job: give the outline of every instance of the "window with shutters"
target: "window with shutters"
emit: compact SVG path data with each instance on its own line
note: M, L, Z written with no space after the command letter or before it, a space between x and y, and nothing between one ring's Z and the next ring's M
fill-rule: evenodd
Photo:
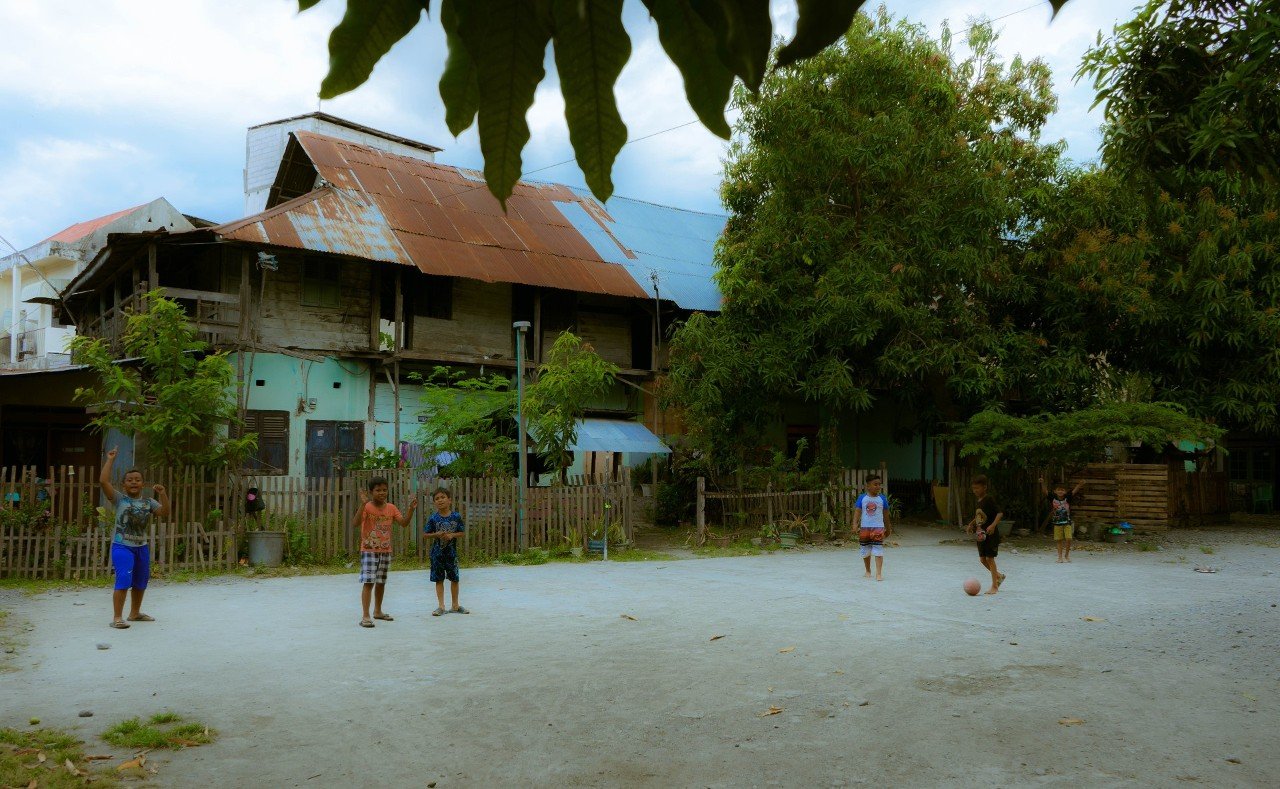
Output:
M302 273L301 306L340 307L340 283L341 261L309 259L303 262Z
M267 475L283 475L288 473L289 451L289 431L290 423L288 411L258 410L246 410L244 425L231 431L235 438L251 432L257 434L257 451L245 460L244 471Z

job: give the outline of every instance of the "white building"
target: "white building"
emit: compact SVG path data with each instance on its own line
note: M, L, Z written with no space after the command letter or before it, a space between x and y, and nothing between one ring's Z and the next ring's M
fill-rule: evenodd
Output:
M105 245L109 234L118 233L158 231L176 232L195 229L193 223L162 197L149 203L73 225L25 250L0 258L0 369L43 369L69 364L66 344L74 335L74 328L55 322L53 306L68 283L87 266Z
M396 154L431 162L435 162L435 154L443 149L432 145L385 132L321 112L315 112L249 127L246 138L246 166L244 172L245 216L249 216L265 210L273 186L282 169L283 160L290 132L306 131L373 147ZM299 194L305 193L319 184L309 184L297 190Z

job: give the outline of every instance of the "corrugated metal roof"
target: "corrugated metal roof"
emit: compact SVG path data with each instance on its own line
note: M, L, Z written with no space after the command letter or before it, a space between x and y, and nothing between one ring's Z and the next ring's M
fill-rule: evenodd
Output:
M638 298L653 298L652 274L657 272L659 296L688 309L719 310L720 297L713 280L713 250L727 218L615 197L604 207L587 193L557 184L518 182L505 211L487 190L481 173L390 153L373 147L301 130L293 135L326 186L261 213L212 229L223 238L333 253L413 266L425 273Z
M686 309L718 311L721 305L721 295L714 280L714 260L715 246L727 222L727 216L685 210L622 197L613 197L603 206L585 191L573 189L580 202L561 206L562 212L603 258L622 265L649 294L653 297L653 275L657 275L659 296Z
M670 449L643 424L632 421L601 419L582 419L577 424L577 440L571 449L575 451L597 451L660 454L670 453Z
M480 175L309 132L296 132L294 136L328 186L258 214L213 229L224 238L327 252L415 266L424 273L639 298L648 296L624 267L603 259L570 223L558 206L580 201L567 187L520 183L508 201L506 215L488 191Z

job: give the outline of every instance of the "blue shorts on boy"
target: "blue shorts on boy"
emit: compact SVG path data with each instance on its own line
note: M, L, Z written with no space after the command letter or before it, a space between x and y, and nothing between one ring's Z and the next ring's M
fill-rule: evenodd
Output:
M149 581L149 552L147 531L152 515L161 505L157 500L150 498L134 498L117 490L114 504L116 508L111 551L111 560L115 575L114 590L146 589Z
M439 538L434 538L430 550L430 582L439 583L447 580L457 583L460 579L455 539L446 541ZM454 511L445 516L434 512L423 526L424 534L436 532L461 533L465 531L465 527L458 512Z

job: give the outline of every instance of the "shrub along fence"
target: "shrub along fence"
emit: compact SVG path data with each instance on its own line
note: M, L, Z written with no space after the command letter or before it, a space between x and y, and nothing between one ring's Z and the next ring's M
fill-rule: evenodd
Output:
M802 491L752 490L707 491L705 478L699 478L697 488L697 541L701 544L705 539L708 525L739 535L756 534L767 525L775 526L779 531L812 529L820 524L825 513L832 531L848 531L852 526L857 497L865 490L867 478L874 475L882 477L883 494L889 496L890 482L887 470L884 466L877 469L861 470L848 469L823 489Z
M468 529L458 545L462 559L483 561L530 547L553 548L611 535L610 539L632 540L635 522L630 477L571 477L567 484L527 489L525 534L518 534L518 487L515 478L443 480L419 476L407 469L350 472L342 478L295 478L199 472L193 469L141 469L148 488L158 482L167 487L173 510L165 520L152 522L150 540L153 565L158 574L179 570L228 570L238 564L246 530L262 529L286 532L288 560L295 563L324 562L357 555L358 535L350 526L360 502L359 492L374 475L389 479L389 499L404 511L412 498L418 498L418 513L411 525L394 527L393 540L398 555L426 559L430 542L420 539L421 526L434 508L430 497L437 487L447 488ZM10 467L0 471L0 577L84 579L110 575L111 512L98 491L96 467L64 467L45 469ZM253 487L265 509L252 515L245 512L246 494Z

